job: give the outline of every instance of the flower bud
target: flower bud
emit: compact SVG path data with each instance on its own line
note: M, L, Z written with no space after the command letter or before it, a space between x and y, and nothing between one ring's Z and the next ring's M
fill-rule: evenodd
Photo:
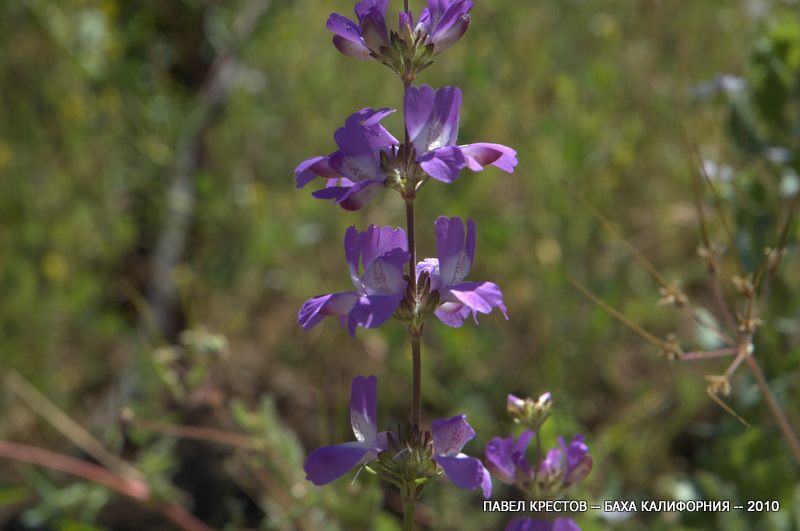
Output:
M513 418L515 422L522 424L536 432L549 415L552 407L552 396L550 392L545 392L535 401L531 398L522 399L513 395L509 394L507 400L507 411Z
M443 30L432 35L431 42L433 45L433 54L439 54L451 46L463 36L470 24L470 16L465 14L456 21Z
M380 14L377 10L371 10L361 23L361 30L364 41L367 47L372 51L374 56L379 57L382 55L382 49L388 48L390 44L389 40L389 36L384 18Z

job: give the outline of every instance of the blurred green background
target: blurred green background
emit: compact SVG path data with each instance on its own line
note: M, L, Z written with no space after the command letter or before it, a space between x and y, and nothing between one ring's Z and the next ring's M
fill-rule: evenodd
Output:
M395 321L352 339L331 320L303 333L295 320L304 299L349 288L341 241L346 227L404 223L400 197L389 191L363 211L349 213L294 188L293 169L302 159L334 151L332 132L361 107L399 107L403 86L386 67L341 56L332 45L324 21L333 10L351 16L352 0L13 0L0 3L0 371L17 371L108 447L141 469L159 496L182 503L215 529L399 529L399 497L364 473L319 490L303 479L302 460L309 449L351 439L347 406L352 376L377 374L381 429L405 422L410 406L410 351L404 329ZM742 367L727 402L753 426L746 428L707 398L705 375L723 373L726 361L672 363L568 284L565 270L631 319L662 337L676 332L687 350L715 346L680 311L658 306L658 287L634 258L571 193L572 187L592 202L671 281L676 280L698 306L712 309L703 263L696 255L700 232L693 192L698 166L694 145L716 184L746 266L754 269L776 237L800 169L800 20L797 2L786 0L534 0L476 1L469 32L421 75L417 82L463 88L460 142L492 141L515 147L521 160L515 174L465 172L454 185L429 182L418 199L419 256L433 255L432 223L441 213L475 218L479 251L470 278L492 280L504 289L510 320L495 313L455 331L430 321L423 340L423 405L426 420L464 412L479 435L464 450L481 457L488 438L515 430L505 412L505 395L555 394L555 411L543 439L585 433L596 467L572 497L589 500L638 499L780 500L779 513L577 514L582 529L800 530L800 474L753 381ZM0 528L17 530L170 529L162 517L101 487L47 470L0 458ZM757 336L755 353L794 426L800 426L800 265L794 228ZM442 481L424 494L419 517L426 530L502 530L508 515L483 513L479 497ZM0 438L85 458L77 446L6 385L0 394ZM260 439L265 449L253 451L166 434L166 423L246 433ZM709 194L705 200L713 240L726 243ZM495 499L517 498L516 492L495 482ZM401 115L385 120L399 136ZM723 289L734 293L727 269Z

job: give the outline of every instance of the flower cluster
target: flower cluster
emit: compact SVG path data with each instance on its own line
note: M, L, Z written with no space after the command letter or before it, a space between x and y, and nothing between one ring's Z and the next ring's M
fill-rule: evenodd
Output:
M430 58L453 45L466 31L470 22L469 13L474 3L469 0L428 0L428 7L422 10L416 24L411 10L400 11L398 29L389 31L386 18L388 0L362 0L355 5L356 22L338 13L331 14L327 23L328 29L334 33L333 43L341 53L359 59L377 59L402 76L414 76L431 64Z
M407 292L407 283L403 274L403 265L409 258L406 235L403 229L370 225L365 232L359 232L352 226L346 231L344 242L346 259L355 290L317 296L306 301L298 313L298 322L306 329L310 329L327 316L337 316L354 336L356 327L373 328L381 325L396 313L405 321L413 320L413 315L405 315L400 307ZM466 237L463 221L458 217L449 218L441 216L435 222L436 243L438 258L427 258L416 265L417 279L428 278L428 289L425 298L423 314L434 313L442 323L457 328L471 315L477 324L477 313L489 314L496 307L507 317L501 289L492 282L465 282L464 278L469 273L475 254L475 223L471 220L467 221Z
M523 424L527 428L517 437L493 437L487 445L485 452L487 467L495 478L504 483L513 485L533 499L555 499L564 495L568 490L586 477L592 469L593 462L583 435L576 435L568 445L562 436L557 437L558 446L550 449L542 456L540 428L549 415L552 404L552 396L546 392L537 401L530 398L524 399L509 394L507 401L508 410L516 422ZM557 519L552 522L527 518L517 518L510 522L505 531L536 530L579 530L577 524L568 519ZM536 438L536 461L532 464L528 459L528 445Z
M357 441L318 448L309 454L304 466L308 479L317 485L324 485L337 479L358 465L369 465L369 470L383 476L391 482L401 482L406 479L404 472L411 472L414 482L422 478L431 480L443 474L459 487L471 490L480 489L485 498L490 498L492 487L489 473L479 459L468 456L460 451L476 435L464 414L432 421L430 431L423 435L423 444L410 448L400 445L398 434L387 431L377 432L377 380L375 376L364 377L360 376L353 379L351 391L350 411L351 425ZM414 459L414 453L422 449L423 459Z
M333 200L346 210L358 210L368 204L383 187L395 188L403 194L416 191L428 176L444 183L452 183L458 178L461 170L482 171L486 165L493 165L506 172L512 172L517 164L516 151L506 146L490 143L457 144L461 98L461 91L455 87L446 87L436 90L426 85L419 87L408 86L405 93L405 126L410 138L410 146L402 145L379 122L396 110L364 108L348 117L343 127L336 130L333 137L339 149L327 156L316 156L302 162L294 169L297 188L303 188L317 177L325 179L325 187L312 193L315 198ZM414 182L414 189L409 191L407 185Z

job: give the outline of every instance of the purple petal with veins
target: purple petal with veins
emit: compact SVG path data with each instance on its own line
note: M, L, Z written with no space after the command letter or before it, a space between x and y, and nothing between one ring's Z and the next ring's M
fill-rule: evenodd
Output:
M485 498L489 498L492 490L491 479L488 471L479 460L461 453L463 446L475 436L475 431L468 423L465 415L459 415L444 419L438 419L431 422L431 429L434 451L434 459L451 481L459 487L472 490L480 488Z
M470 440L475 437L475 431L468 423L465 415L457 415L446 419L439 419L432 421L431 430L434 448L434 452L438 455L454 455L458 454L466 443Z

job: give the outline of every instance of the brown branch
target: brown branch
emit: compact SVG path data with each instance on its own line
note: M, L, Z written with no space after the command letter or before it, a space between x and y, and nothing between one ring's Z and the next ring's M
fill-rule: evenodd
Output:
M767 402L772 415L779 427L794 458L798 465L800 465L800 443L785 414L773 394L760 367L754 357L751 355L746 357L746 362L757 383L758 386Z
M19 462L38 466L52 470L66 473L79 478L107 487L142 504L149 506L152 501L152 492L147 482L142 479L126 477L98 465L48 450L2 440L0 440L0 457ZM156 503L154 507L166 518L181 529L188 531L212 531L212 529L196 518L182 507L173 503Z
M13 369L8 370L3 380L8 388L23 402L31 409L43 418L74 444L109 469L116 471L128 477L137 478L143 478L142 474L131 465L116 455L110 452L93 436L79 424L71 418Z
M239 433L211 428L185 425L180 425L145 419L134 415L129 410L123 413L124 420L144 429L180 438L196 440L239 448L254 450L263 450L265 445L261 440Z
M567 280L579 291L591 301L620 322L628 327L644 339L650 342L662 350L669 352L675 351L675 346L669 342L644 329L644 328L628 319L624 314L612 307L568 274L566 274ZM672 353L678 355L678 351Z
M708 187L711 191L715 201L716 210L724 231L731 247L731 249L738 267L739 272L743 277L746 270L741 256L738 250L734 236L722 207L722 199L712 181L706 171L699 153L699 150L695 144L695 152L696 158L699 164L701 173Z
M697 351L685 352L681 358L684 361L690 361L712 359L733 355L738 352L738 348L734 347L728 347L710 351Z

